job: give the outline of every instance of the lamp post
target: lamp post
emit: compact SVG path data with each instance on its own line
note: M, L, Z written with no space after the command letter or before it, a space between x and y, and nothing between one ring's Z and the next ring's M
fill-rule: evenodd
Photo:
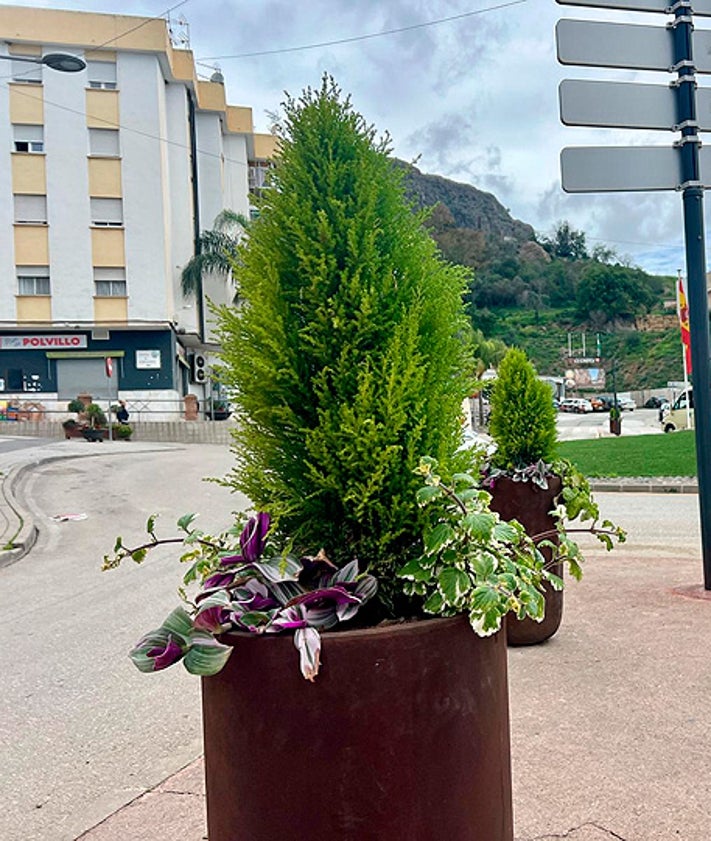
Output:
M38 64L44 65L56 71L70 73L82 71L86 66L86 62L78 56L62 53L49 53L41 57L20 56L12 55L0 55L0 59Z

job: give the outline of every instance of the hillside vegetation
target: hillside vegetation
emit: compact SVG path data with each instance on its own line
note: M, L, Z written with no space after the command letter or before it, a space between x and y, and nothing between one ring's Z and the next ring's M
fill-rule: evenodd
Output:
M679 328L674 310L664 307L665 302L673 301L675 278L650 275L622 260L613 250L598 246L588 251L585 234L562 222L550 238L540 237L528 224L514 219L493 195L441 177L423 174L417 168L400 163L405 169L405 186L415 206L431 209L427 224L446 259L472 269L469 291L469 311L474 328L479 332L481 364L497 364L507 344L522 347L543 375L563 376L570 342L574 356L582 356L583 333L585 337L586 356L598 356L598 343L605 370L615 368L617 390L660 388L683 377Z

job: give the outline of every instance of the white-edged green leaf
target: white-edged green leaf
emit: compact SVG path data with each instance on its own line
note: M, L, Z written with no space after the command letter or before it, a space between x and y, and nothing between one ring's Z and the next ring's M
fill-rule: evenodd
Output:
M404 565L398 572L398 577L404 578L413 581L429 581L432 576L432 570L431 566L423 562L423 559L413 559Z
M463 517L462 522L463 526L468 530L474 539L481 541L485 541L489 539L496 522L496 517L493 513L473 512Z
M500 521L495 526L493 530L493 536L498 540L502 542L517 542L519 538L519 534L516 528L508 522L504 521Z
M478 586L471 595L470 600L470 604L473 609L484 613L499 605L501 601L501 596L494 588L487 586Z
M426 601L423 606L423 610L428 613L435 614L439 614L444 606L444 599L439 591L435 591Z
M425 486L417 490L416 499L419 504L424 504L440 496L442 492L439 487L431 486Z
M438 576L438 583L444 599L450 604L456 604L460 602L463 597L471 587L471 582L468 575L464 571L450 567L442 570Z
M444 546L452 541L454 534L452 526L448 523L438 523L438 524L426 534L424 540L427 551L432 552L436 552Z

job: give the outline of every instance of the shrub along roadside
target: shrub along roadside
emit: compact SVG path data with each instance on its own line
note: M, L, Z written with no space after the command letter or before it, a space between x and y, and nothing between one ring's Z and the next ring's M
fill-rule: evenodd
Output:
M559 455L572 461L586 477L647 477L692 476L697 475L694 432L687 430L664 435L646 435L561 442L558 446Z

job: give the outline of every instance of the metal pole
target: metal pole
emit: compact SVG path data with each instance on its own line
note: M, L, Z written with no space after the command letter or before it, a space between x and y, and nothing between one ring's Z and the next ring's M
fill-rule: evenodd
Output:
M675 57L678 71L677 88L678 116L682 134L681 142L684 230L688 288L688 298L695 419L695 430L702 553L705 590L711 590L711 400L709 313L706 284L703 191L699 162L695 91L696 86L693 60L692 41L693 22L690 7L678 7L675 11L674 30Z

